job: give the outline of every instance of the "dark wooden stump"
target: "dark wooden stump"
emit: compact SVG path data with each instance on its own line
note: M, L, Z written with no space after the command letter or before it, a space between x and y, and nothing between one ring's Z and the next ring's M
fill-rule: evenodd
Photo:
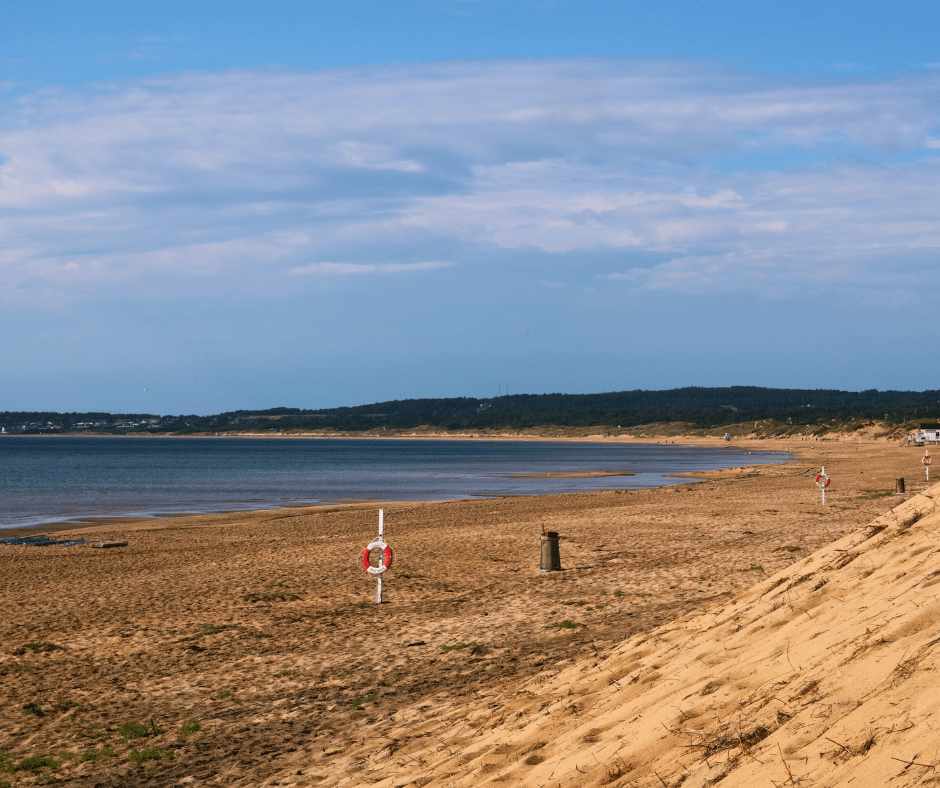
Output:
M541 546L541 550L540 571L560 571L561 569L559 546L558 542L559 538L559 533L552 531L542 533Z

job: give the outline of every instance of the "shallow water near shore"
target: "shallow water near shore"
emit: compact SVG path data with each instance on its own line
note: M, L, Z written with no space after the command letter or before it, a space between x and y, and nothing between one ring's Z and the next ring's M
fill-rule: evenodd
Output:
M25 527L90 518L167 515L265 509L351 500L435 500L643 488L682 483L668 474L789 461L790 454L741 450L733 447L708 448L661 444L627 444L507 441L203 438L66 437L50 439L7 437L0 439L0 528ZM558 475L588 473L633 474L572 478Z

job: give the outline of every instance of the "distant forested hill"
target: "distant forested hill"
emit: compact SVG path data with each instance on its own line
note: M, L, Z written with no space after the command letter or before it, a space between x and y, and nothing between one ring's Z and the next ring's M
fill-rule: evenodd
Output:
M9 435L50 432L167 433L330 429L360 431L382 428L402 430L425 426L454 430L519 429L546 426L594 426L622 428L657 422L687 422L704 428L766 419L803 424L873 419L899 424L914 420L940 420L940 391L862 391L779 389L746 386L717 388L689 387L659 391L640 390L592 394L519 394L486 399L460 398L399 400L359 406L312 410L284 407L258 411L240 410L209 416L161 416L150 414L0 412L0 425Z

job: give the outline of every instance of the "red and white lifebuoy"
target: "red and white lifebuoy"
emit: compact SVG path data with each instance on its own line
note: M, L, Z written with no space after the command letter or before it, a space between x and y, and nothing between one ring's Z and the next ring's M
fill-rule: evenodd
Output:
M385 572L392 565L393 555L391 548L383 541L378 540L369 544L362 552L360 558L362 565L370 574L379 575ZM381 566L372 566L370 562L370 554L373 549L382 549L384 556L384 560Z
M931 463L932 457L931 459L930 455L925 453L925 455L923 459L922 457L922 461L925 466L929 466Z
M816 484L823 489L829 486L830 482L830 478L827 474L820 472L822 473L817 474L815 478Z

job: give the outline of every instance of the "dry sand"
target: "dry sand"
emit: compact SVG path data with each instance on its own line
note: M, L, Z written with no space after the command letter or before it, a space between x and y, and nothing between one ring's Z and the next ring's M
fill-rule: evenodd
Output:
M908 786L940 781L940 720L934 720L940 605L933 585L940 582L938 488L927 489L919 453L891 442L754 442L755 448L793 448L798 458L789 464L713 472L695 483L651 490L473 501L385 504L387 541L395 548L395 563L385 576L385 605L372 604L375 583L357 563L358 552L377 534L377 504L364 504L83 526L65 533L129 544L124 548L0 546L4 610L0 628L0 785L68 778L76 786L278 785L287 786L432 785L707 786ZM539 533L560 531L562 572L539 572ZM824 507L812 478L822 464L833 477ZM907 495L892 495L898 475L907 478Z

